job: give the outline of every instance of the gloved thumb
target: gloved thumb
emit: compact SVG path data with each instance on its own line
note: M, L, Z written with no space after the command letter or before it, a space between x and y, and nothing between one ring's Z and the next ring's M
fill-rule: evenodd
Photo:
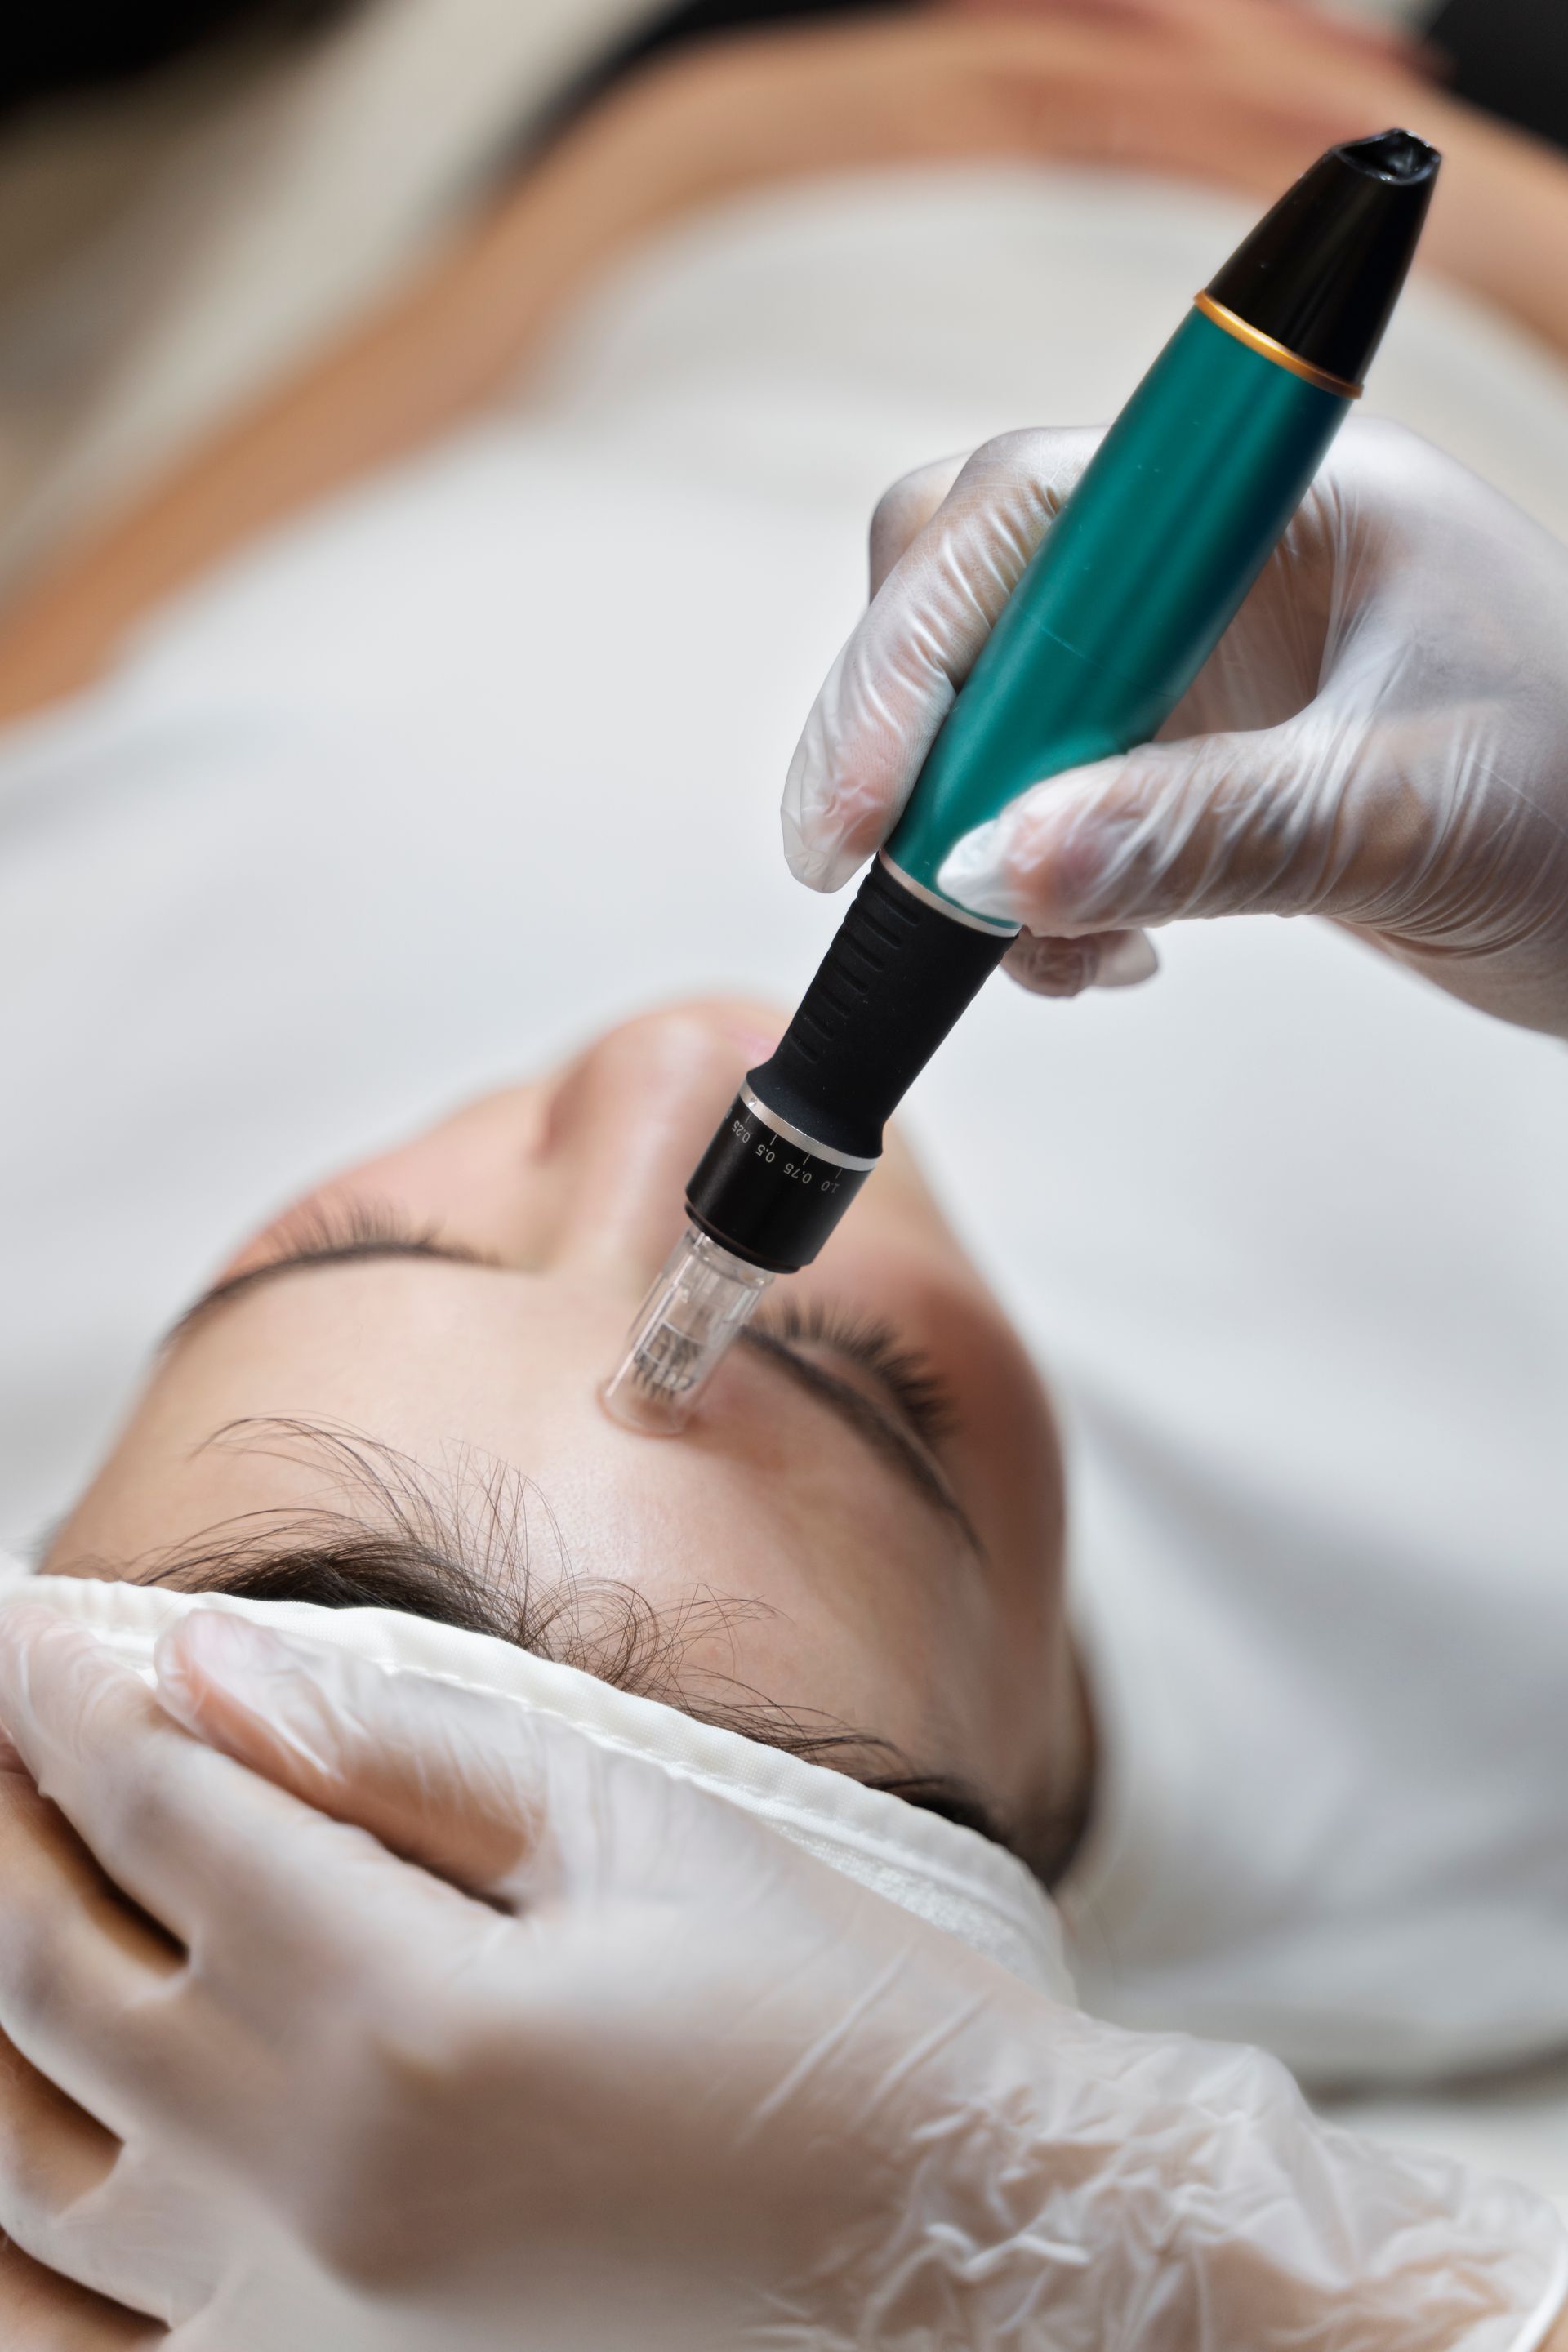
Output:
M234 1614L195 1609L164 1633L154 1654L160 1702L185 1728L323 1814L368 1832L395 1854L501 1908L521 1911L563 1896L668 1895L738 1860L745 1823L727 1804L673 1778L649 1760L602 1746L578 1727L509 1698L411 1672L392 1672L336 1644L288 1636Z
M1344 774L1331 730L1308 712L1279 728L1156 743L1058 775L1036 786L956 844L939 872L941 887L977 914L1022 923L1036 933L1073 937L1189 918L1244 913L1320 913L1373 921L1417 848L1397 819L1356 823L1356 776Z
M506 1741L490 1745L468 1700L487 1713L482 1698L415 1675L395 1675L337 1646L300 1640L234 1615L199 1609L183 1617L161 1637L154 1655L162 1706L187 1729L322 1813L366 1830L391 1851L472 1894L486 1894L538 1857L542 1833L542 1775L536 1759L519 1755L519 1737L534 1729L519 1709L504 1709Z

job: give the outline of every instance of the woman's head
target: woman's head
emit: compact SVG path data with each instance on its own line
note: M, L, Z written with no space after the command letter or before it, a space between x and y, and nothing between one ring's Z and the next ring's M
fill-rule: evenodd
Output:
M327 1182L251 1241L170 1339L119 1443L53 1543L54 1571L149 1577L342 1602L378 1601L501 1631L622 1682L963 1811L966 1795L1047 1866L1078 1801L1082 1732L1061 1612L1062 1496L1059 1457L1047 1402L1019 1343L897 1142L816 1266L786 1284L716 1377L699 1419L679 1441L635 1436L607 1419L596 1391L679 1223L682 1184L745 1066L772 1050L768 1016L730 1004L679 1008L616 1028L545 1081L486 1097L396 1150Z

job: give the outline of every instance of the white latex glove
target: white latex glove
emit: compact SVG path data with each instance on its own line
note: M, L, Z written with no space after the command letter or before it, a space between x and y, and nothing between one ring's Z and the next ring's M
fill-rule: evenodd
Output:
M0 1627L0 1714L57 1817L15 1772L1 1808L0 2024L32 2067L22 2134L0 2100L0 2145L27 2151L0 2168L0 2224L37 2263L174 2324L172 2334L37 2336L36 2345L163 2344L166 2352L461 2352L461 2347L958 2352L1522 2352L1540 2342L1563 2296L1565 2238L1533 2195L1318 2125L1279 2066L1256 2053L1113 2031L1061 2008L658 1767L509 1704L199 1611L163 1638L158 1670L165 1703L229 1755L190 1737L86 1633L39 1610L16 1609ZM185 2232L147 2224L182 2182L204 2181ZM63 1823L68 1821L139 1910L115 1900Z
M1025 983L1058 994L1108 978L1143 977L1129 930L1187 917L1265 912L1333 916L1455 995L1513 1023L1568 1036L1568 551L1498 493L1410 433L1379 421L1350 422L1279 550L1159 743L1044 781L954 846L941 884L973 910L1027 926L1008 963ZM817 698L790 772L783 809L786 855L799 879L836 889L891 830L939 726L1012 587L1097 443L1094 433L1017 433L909 478L887 495L872 527L873 601Z

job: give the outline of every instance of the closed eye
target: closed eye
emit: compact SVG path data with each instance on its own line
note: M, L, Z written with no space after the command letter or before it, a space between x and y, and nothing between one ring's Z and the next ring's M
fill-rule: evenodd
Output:
M937 1373L930 1357L904 1343L889 1323L857 1313L848 1313L816 1299L805 1303L785 1297L761 1327L795 1349L818 1347L850 1361L873 1376L925 1447L935 1447L953 1431L957 1419L952 1391Z
M938 1462L897 1412L885 1406L768 1328L752 1326L739 1334L739 1342L779 1365L797 1385L830 1409L839 1420L852 1429L930 1505L942 1513L958 1531L969 1549L983 1559L984 1551L977 1532Z

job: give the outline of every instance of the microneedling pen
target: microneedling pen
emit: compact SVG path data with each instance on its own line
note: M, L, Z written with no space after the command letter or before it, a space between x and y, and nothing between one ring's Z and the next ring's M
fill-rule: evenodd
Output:
M1328 151L1285 194L1209 284L1123 409L1021 577L932 747L900 824L868 874L776 1052L746 1079L687 1187L689 1226L646 1302L604 1399L616 1418L651 1432L676 1432L773 1276L810 1264L879 1160L885 1121L1006 950L1014 929L975 916L941 891L936 876L956 841L1040 781L1152 738L1209 656L1302 499L1377 348L1412 260L1441 159L1417 137L1394 130Z

